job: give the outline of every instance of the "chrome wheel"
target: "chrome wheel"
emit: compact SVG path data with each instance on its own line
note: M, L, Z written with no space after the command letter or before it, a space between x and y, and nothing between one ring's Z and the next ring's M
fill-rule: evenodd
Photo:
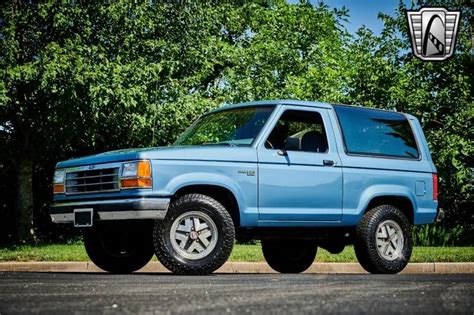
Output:
M171 244L175 251L179 253L182 257L193 260L200 259L207 256L216 247L218 236L217 228L213 220L205 213L197 211L191 211L183 214L176 218L171 226L170 235Z
M392 220L387 220L380 223L377 228L376 233L376 240L377 250L380 256L385 259L391 261L395 260L401 256L403 251L404 243L404 239L403 232L401 228L398 223Z

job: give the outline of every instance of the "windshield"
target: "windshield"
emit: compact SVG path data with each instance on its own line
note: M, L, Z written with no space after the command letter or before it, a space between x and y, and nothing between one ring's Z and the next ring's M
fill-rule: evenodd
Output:
M178 139L174 144L175 146L198 145L218 145L241 146L250 146L264 125L273 110L274 106L260 106L256 107L245 107L226 110L213 113L203 116L187 129Z

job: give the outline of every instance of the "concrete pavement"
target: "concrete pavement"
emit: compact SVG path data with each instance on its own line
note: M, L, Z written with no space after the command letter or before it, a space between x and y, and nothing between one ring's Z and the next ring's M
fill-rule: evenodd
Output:
M411 274L389 275L345 274L217 274L205 276L177 276L166 273L142 273L127 275L115 275L103 273L30 273L0 272L0 314L78 314L82 313L131 314L246 314L405 314L472 314L474 309L474 274Z

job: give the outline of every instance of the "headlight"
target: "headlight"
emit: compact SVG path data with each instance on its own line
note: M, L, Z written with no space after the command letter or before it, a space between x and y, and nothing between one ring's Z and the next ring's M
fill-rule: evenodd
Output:
M65 170L63 169L59 170L56 170L54 174L53 185L53 190L54 194L64 193L64 186L65 174Z
M138 162L134 162L130 163L124 163L122 167L122 177L136 177L137 175L138 166Z
M152 180L151 163L147 160L142 161L122 163L121 186L123 188L152 188Z

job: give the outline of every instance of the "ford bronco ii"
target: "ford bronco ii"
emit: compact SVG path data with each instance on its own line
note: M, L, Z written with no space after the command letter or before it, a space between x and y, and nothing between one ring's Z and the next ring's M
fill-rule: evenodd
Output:
M318 246L336 254L352 243L361 266L370 273L398 273L408 264L412 250L411 226L432 223L443 214L438 209L438 184L437 173L419 122L415 117L398 112L306 101L278 100L245 103L221 107L202 116L183 133L172 146L114 151L57 163L54 178L54 203L50 211L53 223L69 223L83 229L85 248L91 260L102 269L115 273L133 272L145 266L154 254L165 267L177 274L208 274L222 266L230 255L235 240L260 240L265 259L274 270L285 273L297 273L306 270L315 260Z

